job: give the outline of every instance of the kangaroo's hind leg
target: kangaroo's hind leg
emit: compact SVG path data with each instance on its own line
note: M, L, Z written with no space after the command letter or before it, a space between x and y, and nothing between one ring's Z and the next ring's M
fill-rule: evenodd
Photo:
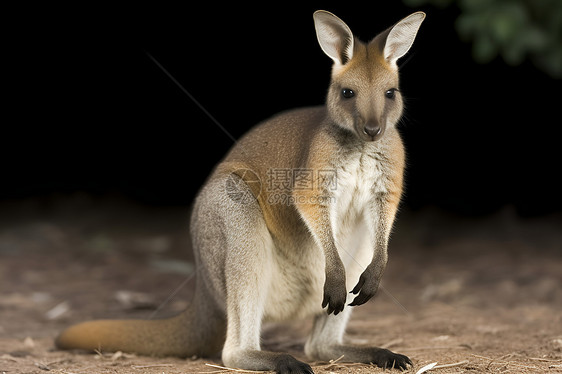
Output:
M255 198L248 198L251 194L250 188L241 178L231 173L228 177L229 193L225 195L224 187L228 182L219 178L212 182L216 186L208 188L222 188L223 199L213 204L218 222L213 223L221 230L224 281L226 292L227 329L226 340L222 354L223 361L226 366L250 370L271 370L281 373L312 373L311 367L287 354L262 351L260 347L260 334L265 305L272 280L271 276L274 263L274 245L259 205ZM215 190L214 196L220 191Z

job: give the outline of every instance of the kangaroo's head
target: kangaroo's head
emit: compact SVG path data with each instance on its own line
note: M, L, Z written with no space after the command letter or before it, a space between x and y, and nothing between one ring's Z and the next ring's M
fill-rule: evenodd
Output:
M327 98L327 105L329 116L334 123L357 134L359 138L365 141L375 141L381 138L388 127L395 126L402 114L403 102L399 88L399 81L397 60L407 53L425 16L423 12L414 13L378 35L368 43L364 43L354 37L348 26L331 12L317 10L314 14L315 27L319 43L322 49L333 61L332 76Z

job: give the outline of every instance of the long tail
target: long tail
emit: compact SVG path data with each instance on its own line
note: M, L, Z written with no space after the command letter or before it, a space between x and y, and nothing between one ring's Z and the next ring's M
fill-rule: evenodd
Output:
M187 357L196 356L207 356L220 351L224 342L226 325L224 315L214 307L208 305L209 301L196 296L188 309L175 317L159 320L100 320L81 323L70 327L61 333L56 339L55 344L59 349L74 349L110 351L120 351L142 355Z

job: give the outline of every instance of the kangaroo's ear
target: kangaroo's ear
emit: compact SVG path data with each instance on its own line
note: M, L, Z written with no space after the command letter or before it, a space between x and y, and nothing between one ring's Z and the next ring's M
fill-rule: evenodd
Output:
M352 58L354 45L354 37L349 27L340 19L332 13L323 10L319 10L314 13L314 19L317 36L320 45L325 54L329 56L337 65L342 65L346 63Z
M384 59L392 66L396 66L397 60L406 54L412 45L417 34L419 28L425 17L425 12L416 12L398 22L397 24L392 27L387 37L384 49Z

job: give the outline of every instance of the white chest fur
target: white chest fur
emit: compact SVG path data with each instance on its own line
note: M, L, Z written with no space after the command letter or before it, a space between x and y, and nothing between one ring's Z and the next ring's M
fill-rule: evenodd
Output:
M336 246L346 269L347 281L347 289L352 288L356 283L360 275L372 259L376 232L375 228L379 217L374 216L371 207L376 195L387 192L386 178L382 162L372 155L362 154L356 154L349 157L336 171L337 185L334 192L331 209L331 224Z

